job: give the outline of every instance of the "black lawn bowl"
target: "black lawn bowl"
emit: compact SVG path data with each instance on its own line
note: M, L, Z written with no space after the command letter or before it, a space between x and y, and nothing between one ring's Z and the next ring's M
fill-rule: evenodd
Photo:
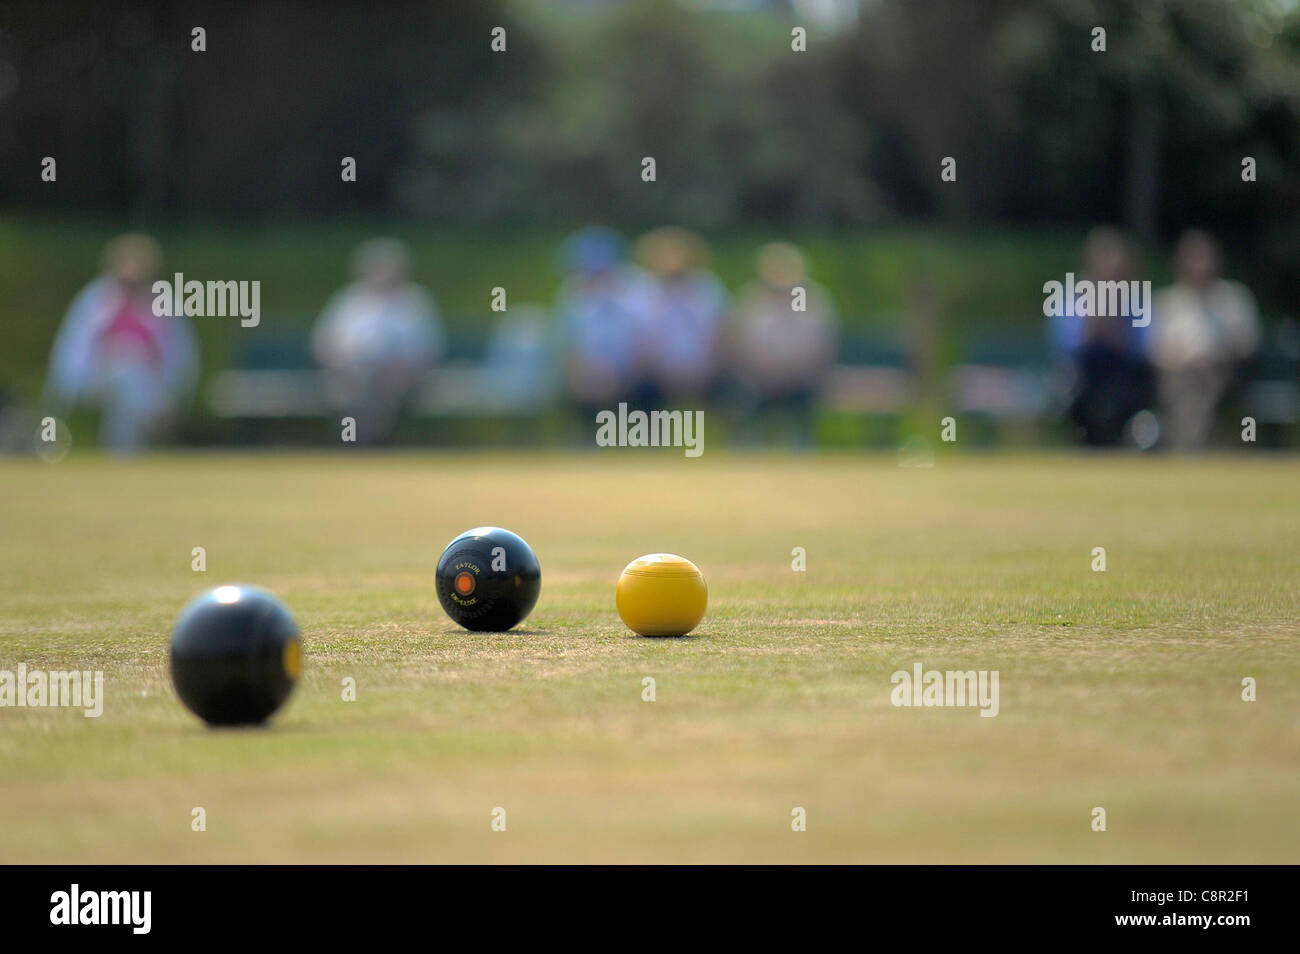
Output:
M493 527L479 527L461 534L448 545L439 559L436 574L436 591L441 604L452 620L471 631L502 632L508 630L526 618L536 604L540 590L540 569L536 556L524 540L510 531Z
M185 608L174 627L171 649L171 674L178 695L185 706L211 726L259 725L265 721L285 702L297 682L301 669L301 645L298 629L288 609L273 595L256 587L227 584L200 595Z

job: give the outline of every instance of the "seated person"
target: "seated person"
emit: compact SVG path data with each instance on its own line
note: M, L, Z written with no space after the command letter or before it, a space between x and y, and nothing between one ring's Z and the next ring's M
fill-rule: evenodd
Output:
M444 352L444 335L433 297L423 288L409 280L410 256L404 244L390 239L374 239L359 246L352 261L356 281L337 292L326 304L313 330L311 344L314 357L327 373L327 395L340 413L356 418L358 440L366 444L385 440L395 425L402 406Z
M103 251L102 274L75 296L53 344L45 400L57 413L78 406L96 406L101 412L100 444L115 453L134 453L168 432L194 391L198 374L198 349L187 317L154 314L152 284L161 267L161 251L156 241L142 234L126 234L111 241Z

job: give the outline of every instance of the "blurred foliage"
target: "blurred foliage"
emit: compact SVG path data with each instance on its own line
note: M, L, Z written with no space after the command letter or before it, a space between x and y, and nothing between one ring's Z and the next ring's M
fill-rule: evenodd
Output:
M711 12L667 0L607 3L397 0L379 17L366 5L222 4L201 0L147 5L8 0L0 9L0 203L37 208L94 206L147 222L240 214L264 218L362 212L406 215L442 225L574 224L603 219L631 227L673 221L708 229L750 225L834 228L902 217L1054 224L1116 221L1149 236L1197 223L1255 242L1285 242L1272 223L1300 219L1300 5L1270 0L864 0L856 26L836 33L809 27L808 52L791 52L792 15L781 5L738 13ZM46 154L60 158L58 188L38 182L39 161ZM1239 179L1244 154L1259 160L1259 181L1247 187ZM958 183L939 181L943 156L958 158ZM207 28L208 52L190 52L191 26ZM340 182L342 156L358 158L358 181ZM658 182L640 181L643 156L657 159ZM506 28L507 53L490 50L491 30ZM1093 52L1091 30L1106 27L1107 52Z
M196 215L255 214L266 217L389 207L395 171L406 161L411 121L433 103L469 116L484 109L497 89L510 86L515 70L491 54L485 40L501 6L489 0L391 0L380 15L368 4L276 4L183 2L145 4L9 0L0 5L0 62L11 64L14 78L8 96L1 98L0 198L25 205L94 208L130 213L144 224ZM38 181L42 156L55 156L60 164L57 188ZM358 160L356 183L341 182L342 157ZM206 52L191 51L191 30L198 25L206 29Z
M744 223L820 224L874 219L881 210L866 176L864 142L847 115L836 109L830 46L813 44L811 53L792 55L788 27L766 15L739 16L698 14L667 3L627 4L599 14L550 5L527 22L546 50L529 96L500 111L460 120L441 109L421 123L399 193L404 207L438 221L479 222L489 216L505 222L613 220L631 226L676 220L709 229ZM455 167L469 138L485 161L468 163L453 189L443 171ZM641 160L649 155L657 162L657 182L641 181Z

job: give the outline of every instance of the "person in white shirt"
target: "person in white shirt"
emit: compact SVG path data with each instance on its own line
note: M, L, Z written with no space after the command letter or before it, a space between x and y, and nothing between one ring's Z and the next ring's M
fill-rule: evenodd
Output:
M1200 449L1208 445L1217 411L1240 369L1258 350L1260 333L1256 302L1250 291L1239 283L1219 278L1220 255L1217 243L1206 231L1190 230L1181 235L1175 254L1176 283L1156 293L1149 351L1156 372L1163 433L1170 447L1182 450Z
M356 418L358 442L373 443L385 439L390 433L407 398L442 357L445 340L435 301L430 293L410 280L410 255L404 244L393 239L374 239L361 245L354 254L353 265L356 281L337 292L326 304L313 330L311 344L314 357L325 371L327 395L337 409Z
M740 388L753 413L762 416L792 419L796 440L805 444L810 440L813 406L824 377L834 360L836 347L836 314L828 293L808 279L803 256L793 245L772 242L758 251L758 281L742 292L729 331L729 352Z

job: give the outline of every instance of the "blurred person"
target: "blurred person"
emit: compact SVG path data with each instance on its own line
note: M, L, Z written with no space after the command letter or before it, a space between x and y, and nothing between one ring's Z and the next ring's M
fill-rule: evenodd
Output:
M702 239L685 229L664 227L649 232L636 243L635 257L652 277L650 327L645 346L648 375L666 395L699 398L711 392L717 369L720 335L728 301L725 287L707 268L708 250Z
M406 245L394 239L378 238L363 243L354 253L352 267L356 280L336 293L326 304L312 332L311 345L314 356L326 373L326 390L335 406L357 419L357 440L366 444L381 441L390 435L405 402L443 355L446 340L433 295L410 279L410 256Z
M1084 442L1093 446L1112 446L1121 443L1130 419L1154 403L1152 376L1147 356L1148 325L1134 325L1134 316L1093 315L1071 302L1059 313L1052 316L1049 324L1054 353L1064 369L1069 399L1067 415L1081 429ZM1121 232L1108 226L1097 226L1088 233L1083 246L1083 280L1095 283L1133 281L1137 270L1133 248Z
M134 453L168 432L197 384L199 357L194 333L186 317L155 314L152 285L163 264L160 246L151 236L129 232L110 241L103 250L101 273L74 298L54 341L45 398L55 408L68 409L82 404L100 409L100 442L113 453Z
M568 238L561 250L561 265L567 275L557 298L557 315L565 353L565 375L568 389L584 415L611 407L620 400L644 407L656 404L661 395L649 372L651 364L647 346L653 311L654 284L640 269L624 260L624 241L618 233L605 227L589 227Z
M1175 251L1175 283L1156 294L1150 354L1156 371L1163 426L1170 445L1177 449L1199 449L1208 445L1217 411L1242 367L1258 350L1260 331L1255 298L1244 285L1220 278L1221 258L1217 242L1205 231L1187 230L1180 238Z
M798 443L810 442L813 407L822 381L835 358L837 321L833 305L826 291L808 281L804 257L798 249L788 243L771 243L760 249L757 258L758 281L742 292L729 329L729 349L743 410L762 418L783 418L793 426ZM794 293L797 287L804 290L803 310L796 309Z

